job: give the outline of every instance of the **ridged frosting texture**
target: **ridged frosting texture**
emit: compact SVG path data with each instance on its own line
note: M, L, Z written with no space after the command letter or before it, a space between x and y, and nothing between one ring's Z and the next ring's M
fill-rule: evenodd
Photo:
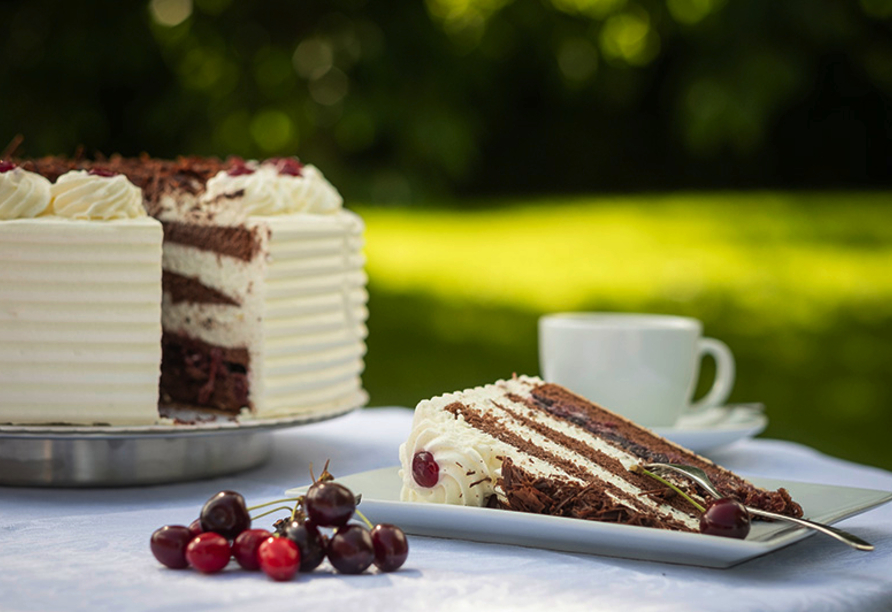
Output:
M161 268L162 229L160 223L148 217L99 223L53 217L0 221L0 423L41 424L54 423L130 425L156 423L160 368Z
M6 220L32 218L44 213L49 205L51 197L50 192L51 185L50 181L38 174L19 168L15 168L6 172L0 172L0 220Z
M100 220L123 219L132 219L146 216L141 190L130 182L126 176L120 174L112 176L103 176L75 169L60 176L50 189L52 195L50 214L71 219Z
M304 166L299 176L280 173L273 163L256 164L252 163L248 167L252 172L243 174L232 174L224 170L208 180L202 202L223 208L236 208L232 212L244 216L271 216L302 212L316 214L331 214L341 209L343 201L336 189L326 180L318 169L311 165Z
M262 333L263 341L262 367L263 381L257 392L255 407L258 415L279 416L363 405L367 399L360 378L364 365L367 307L366 276L363 270L365 259L362 254L364 225L359 217L350 211L341 210L335 215L291 215L265 220L270 230L268 267L265 278Z

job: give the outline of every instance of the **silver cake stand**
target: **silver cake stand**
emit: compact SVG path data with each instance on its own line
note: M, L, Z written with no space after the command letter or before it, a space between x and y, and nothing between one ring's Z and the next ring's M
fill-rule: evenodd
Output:
M278 429L299 426L340 417L358 408L363 402L354 402L323 413L276 419L253 419L211 418L198 422L136 426L38 426L0 425L0 485L10 486L73 487L106 487L148 485L202 479L233 473L260 466L271 457L273 449L273 432ZM174 410L167 413L178 418L191 416Z

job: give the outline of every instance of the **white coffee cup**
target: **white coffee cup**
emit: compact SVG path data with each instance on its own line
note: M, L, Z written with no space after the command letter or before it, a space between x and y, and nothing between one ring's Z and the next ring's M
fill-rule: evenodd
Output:
M539 347L540 365L544 379L561 385L580 395L641 425L649 427L673 426L683 414L723 405L732 390L735 376L735 361L729 347L719 340L702 337L702 323L696 319L671 315L584 312L546 315L539 320ZM700 364L704 355L711 355L716 363L715 380L709 392L695 404L691 402L699 377Z

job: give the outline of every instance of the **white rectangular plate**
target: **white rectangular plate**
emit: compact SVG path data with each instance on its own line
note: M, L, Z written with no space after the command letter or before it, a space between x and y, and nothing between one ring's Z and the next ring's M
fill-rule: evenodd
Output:
M523 546L572 552L709 567L725 568L774 551L811 535L813 531L780 523L755 522L747 539L742 540L649 528L474 507L404 502L399 501L401 483L397 467L389 467L336 479L362 497L360 509L373 523L386 522L395 524L410 534ZM802 506L806 517L824 523L836 522L892 500L892 492L804 483L751 478L755 485L771 489L785 487ZM287 491L292 497L306 492L304 487ZM827 539L827 546L843 546L837 542Z

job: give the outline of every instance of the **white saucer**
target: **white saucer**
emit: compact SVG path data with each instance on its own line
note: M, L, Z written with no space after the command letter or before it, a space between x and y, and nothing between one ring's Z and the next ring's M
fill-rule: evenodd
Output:
M696 414L682 416L674 426L653 428L654 432L697 453L702 453L741 440L753 437L764 431L769 421L764 413L762 404L752 403L710 408Z

